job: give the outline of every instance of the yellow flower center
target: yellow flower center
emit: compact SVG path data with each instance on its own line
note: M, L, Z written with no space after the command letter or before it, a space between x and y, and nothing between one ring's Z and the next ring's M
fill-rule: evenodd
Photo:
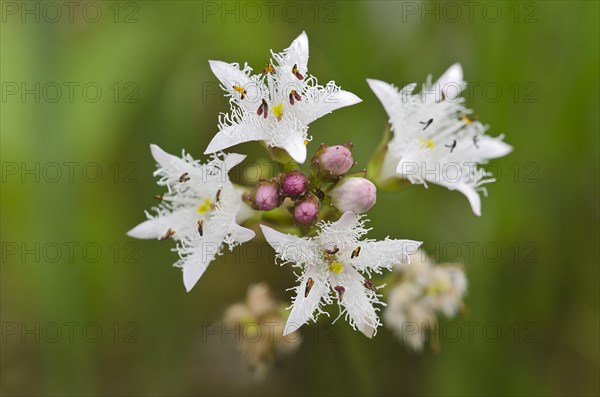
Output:
M442 293L446 290L447 290L449 286L447 282L444 280L437 280L437 281L427 287L427 294L430 295L438 295Z
M337 262L334 262L329 265L329 271L331 272L335 272L336 274L340 274L343 270L343 266L341 263Z
M283 116L283 102L280 103L274 106L273 107L272 109L273 113L278 120Z
M433 140L429 139L421 139L420 143L423 148L428 149L433 149L435 146Z
M203 203L198 206L197 209L198 213L202 215L211 210L213 205L212 206L212 202L210 199L206 198L203 202Z

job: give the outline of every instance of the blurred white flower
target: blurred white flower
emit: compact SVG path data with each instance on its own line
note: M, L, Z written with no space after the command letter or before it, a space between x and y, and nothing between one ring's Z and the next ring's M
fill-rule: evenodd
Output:
M424 252L420 251L410 256L410 265L397 267L397 271L403 276L400 282L391 286L390 294L383 314L386 326L394 330L399 339L415 350L422 349L426 339L426 335L434 329L437 322L437 313L441 313L450 318L456 316L463 304L462 300L467 288L467 281L462 268L454 265L437 265L431 262Z
M180 158L167 153L156 145L151 145L151 152L159 167L154 175L159 177L158 186L167 186L168 192L158 197L161 201L159 205L153 208L154 215L146 212L148 219L130 230L127 234L132 237L142 239L155 239L164 240L170 238L178 241L177 251L180 257L175 266L182 268L185 288L189 292L204 272L211 261L221 253L224 244L231 249L236 245L252 239L256 234L252 231L237 225L249 217L240 194L229 180L228 171L246 157L238 154L227 154L215 155L207 164L202 164L185 153Z
M247 64L242 68L236 63L227 63L220 61L209 61L212 71L220 81L230 100L232 107L230 114L222 114L219 123L220 130L209 144L205 153L213 153L243 142L252 141L263 141L270 147L284 148L295 161L303 164L307 155L306 149L308 124L328 113L340 108L355 104L361 101L355 94L341 90L332 80L324 86L319 85L316 78L307 74L308 53L309 49L307 36L304 32L293 41L289 48L280 53L271 52L273 59L266 65L262 75L251 75L252 69Z
M304 269L298 280L301 284L294 288L296 295L293 301L292 309L284 330L284 335L294 331L311 319L315 321L318 315L323 312L322 305L332 303L334 295L342 309L340 316L344 315L353 327L358 329L368 337L372 337L380 323L374 304L380 303L376 288L370 280L371 273L381 273L400 263L406 263L409 259L409 255L416 251L422 243L410 240L394 240L387 238L381 241L360 238L367 233L362 217L351 212L345 212L337 222L321 222L318 234L314 237L301 237L281 233L265 226L261 226L266 239L275 250L279 259Z
M389 144L380 175L380 181L394 177L403 177L416 184L424 184L427 188L427 182L438 184L452 190L458 190L467 197L474 213L481 216L481 203L478 191L487 192L482 185L495 181L479 164L485 164L490 159L504 156L512 151L512 147L502 141L504 136L493 138L484 133L489 127L467 117L472 111L463 105L465 99L459 95L467 85L463 80L463 73L460 64L454 64L432 85L430 75L419 94L412 94L417 84L410 84L400 90L383 81L368 79L369 85L381 102L389 116L394 135Z
M289 354L297 350L301 343L301 337L296 334L284 336L283 331L285 319L284 305L272 297L271 290L267 284L263 282L258 284L251 285L248 289L245 302L240 302L231 306L226 310L224 318L227 328L235 330L237 347L241 352L246 362L256 377L260 378L264 377L272 365L285 354Z

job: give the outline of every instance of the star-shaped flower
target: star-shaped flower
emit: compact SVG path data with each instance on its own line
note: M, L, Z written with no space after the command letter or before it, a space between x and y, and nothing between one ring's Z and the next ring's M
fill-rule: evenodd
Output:
M141 239L164 239L172 238L178 241L177 250L181 259L174 265L183 269L184 284L188 292L192 289L213 259L222 252L223 245L228 245L230 249L253 238L256 234L249 229L241 227L237 222L242 222L249 217L250 211L242 201L241 195L232 184L227 174L230 169L241 162L246 157L238 154L225 154L215 155L207 164L202 164L184 153L181 158L168 154L156 145L151 145L151 152L159 167L154 175L159 177L158 186L167 186L168 192L156 197L161 201L159 205L153 208L155 215L146 212L148 219L127 232L129 236Z
M322 306L333 302L334 297L343 308L342 312L353 327L358 329L368 337L372 337L380 323L374 304L379 303L377 289L370 280L371 273L381 273L399 263L409 262L409 255L416 251L422 242L407 240L395 240L387 238L381 241L360 238L367 233L362 216L346 211L337 222L321 222L318 234L314 237L301 237L281 233L263 225L261 227L267 241L275 250L279 259L285 263L290 263L304 270L297 280L301 283L294 288L296 295L294 299L291 312L284 330L284 336L295 331L310 319L316 321L318 314L323 313Z
M460 94L466 86L461 66L455 63L432 85L430 75L420 94L412 94L417 84L411 84L400 90L383 81L368 79L369 85L381 102L389 116L394 135L389 144L380 177L381 181L394 177L407 178L411 183L424 184L427 188L427 182L438 184L452 190L458 190L467 197L474 213L481 216L481 203L478 191L482 191L487 194L483 184L495 181L479 164L485 164L490 159L504 156L512 151L512 147L502 141L503 135L493 138L485 134L488 127L466 116L472 112L463 105L464 101Z
M272 52L272 58L260 75L252 75L252 69L247 64L242 68L236 63L228 63L220 61L209 61L211 68L229 97L232 107L230 114L221 114L219 122L220 130L209 144L205 153L213 153L243 142L252 141L263 141L270 147L284 148L295 161L302 163L306 160L307 153L306 146L308 142L307 130L310 123L326 114L343 107L355 104L361 101L355 94L341 90L332 80L324 86L320 85L315 77L307 74L308 53L309 49L307 36L304 32L293 41L289 48L280 53Z

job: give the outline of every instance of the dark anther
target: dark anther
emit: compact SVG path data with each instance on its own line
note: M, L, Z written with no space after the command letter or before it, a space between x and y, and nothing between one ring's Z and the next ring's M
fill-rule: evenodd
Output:
M431 123L435 120L433 118L429 119L429 120L425 122L420 122L422 121L418 122L423 125L425 125L423 129L423 132L430 124L431 126Z
M445 147L450 148L450 152L451 154L456 147L457 143L457 141L455 140L453 140L453 143L449 145L444 145Z
M314 279L310 277L309 277L306 283L304 295L306 299L307 295L308 296L314 284Z
M169 228L164 236L159 239L162 240L166 240L171 237L175 234L175 231L173 229Z
M189 174L187 172L183 174L179 177L179 182L181 183L186 182L190 180Z

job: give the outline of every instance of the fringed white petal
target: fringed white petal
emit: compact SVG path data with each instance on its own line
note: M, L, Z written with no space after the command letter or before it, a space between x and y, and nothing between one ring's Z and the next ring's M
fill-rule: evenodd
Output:
M299 278L300 284L294 288L296 294L293 299L292 308L284 329L283 335L287 335L299 329L302 325L311 320L316 321L316 319L321 312L320 306L328 296L329 292L329 287L325 273L316 266L310 264L304 274ZM312 287L307 288L307 284L311 279Z

